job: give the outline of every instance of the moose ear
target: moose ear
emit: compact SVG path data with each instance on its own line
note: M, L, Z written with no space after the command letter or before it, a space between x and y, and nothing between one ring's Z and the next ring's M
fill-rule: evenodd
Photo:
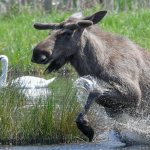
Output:
M89 20L93 22L93 24L96 24L103 19L104 16L106 15L107 11L100 11L90 16L83 18L83 20Z

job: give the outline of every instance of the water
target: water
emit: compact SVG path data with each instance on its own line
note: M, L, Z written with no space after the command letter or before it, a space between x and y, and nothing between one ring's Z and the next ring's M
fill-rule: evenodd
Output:
M43 146L14 146L4 147L0 147L0 150L149 150L150 148L149 146L143 145L129 146L123 147L125 146L110 145L107 143L88 143L86 144L75 144L61 145L45 146L47 145Z
M88 76L84 76L79 78L74 82L74 86L77 90L77 94L76 95L78 100L82 106L84 106L87 98L90 92L94 90L97 90L97 88L99 92L102 92L107 91L107 88L111 88L107 83L102 80L98 80L98 79L93 77L89 75Z

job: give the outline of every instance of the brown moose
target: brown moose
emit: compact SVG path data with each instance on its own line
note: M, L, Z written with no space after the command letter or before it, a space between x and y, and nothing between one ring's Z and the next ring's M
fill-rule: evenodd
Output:
M88 97L86 104L83 111L79 115L76 120L77 125L80 130L89 138L89 142L93 140L94 130L90 126L88 122L85 117L93 101L103 106L109 116L115 118L113 119L118 119L123 113L127 113L132 116L144 116L148 115L148 107L150 106L150 102L149 98L150 94L149 90L150 84L150 54L140 47L128 39L124 37L113 35L104 31L100 29L95 25L103 19L107 12L105 11L100 11L90 16L79 18L71 17L67 20L61 23L56 24L46 23L35 23L34 26L36 29L43 30L48 30L50 29L54 31L46 39L41 42L33 49L32 62L40 64L50 64L45 71L49 73L57 70L67 63L70 63L75 69L80 76L89 75L93 76L107 83L108 90L102 91L96 90L91 92Z

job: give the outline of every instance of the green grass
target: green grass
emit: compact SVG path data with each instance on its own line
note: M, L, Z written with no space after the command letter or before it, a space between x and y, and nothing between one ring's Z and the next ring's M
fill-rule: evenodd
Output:
M6 144L11 143L15 144L44 143L49 144L53 143L66 142L73 142L82 137L77 129L75 122L76 117L79 111L80 111L80 107L75 97L75 92L72 88L72 78L75 78L74 70L71 70L71 74L69 79L65 78L59 78L49 87L53 90L53 94L43 106L36 105L36 106L29 109L23 108L25 102L25 98L21 95L16 92L14 88L11 88L0 90L0 140L2 144ZM16 77L22 75L35 75L40 76L46 78L50 78L59 74L55 73L47 75L43 75L44 66L39 65L31 63L31 59L32 51L33 46L43 39L48 35L48 31L38 31L33 28L33 23L38 21L39 22L60 22L67 18L72 12L54 12L50 15L46 15L38 13L30 13L25 11L15 15L0 16L0 54L4 54L8 56L9 60L9 73L8 80L11 80ZM149 26L150 22L150 10L140 10L136 12L121 12L118 14L111 13L107 15L99 25L105 30L111 32L115 34L120 34L128 37L146 49L150 49L150 30ZM95 8L84 12L87 15L97 10Z
M106 17L102 24L103 28L104 28L108 31L122 35L127 37L133 41L146 49L150 49L150 27L149 29L150 20L148 19L150 16L150 10L141 10L135 12L133 11L125 13L126 12L121 12L118 14L111 14Z
M24 107L26 102L24 97L16 91L15 87L11 87L4 89L2 89L0 95L0 140L2 144L14 144L12 145L37 144L35 143L48 144L61 143L63 142L68 143L73 141L77 141L79 137L79 132L76 127L75 119L79 111L80 107L78 103L75 99L75 92L73 88L70 88L72 83L70 79L63 78L57 80L57 84L51 85L51 89L54 93L47 99L49 100L43 102L39 100L35 106L29 107ZM63 87L59 85L63 85Z

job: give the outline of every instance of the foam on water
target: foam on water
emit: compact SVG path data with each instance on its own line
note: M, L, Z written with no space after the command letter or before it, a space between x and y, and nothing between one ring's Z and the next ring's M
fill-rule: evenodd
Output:
M117 123L117 128L120 130L121 138L122 141L131 144L129 143L138 144L150 144L150 131L149 120L145 119L140 119L136 118L132 119L134 118L128 120L127 124L119 123Z

